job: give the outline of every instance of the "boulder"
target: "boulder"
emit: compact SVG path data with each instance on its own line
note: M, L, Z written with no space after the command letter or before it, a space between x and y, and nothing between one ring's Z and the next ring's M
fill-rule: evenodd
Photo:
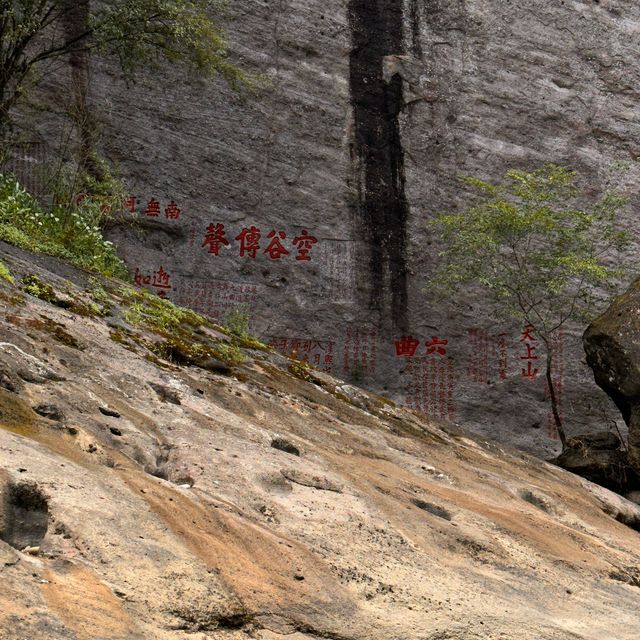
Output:
M569 448L562 452L553 462L564 469L609 489L621 493L635 484L635 474L629 465L626 452L617 450L592 449L585 447Z
M629 455L629 462L635 470L640 472L640 279L637 279L624 294L616 298L608 309L589 325L583 336L583 341L588 363L593 370L595 381L612 399L619 409L629 429L628 443Z
M574 449L605 450L614 451L621 448L622 442L618 434L611 431L600 431L602 432L591 433L579 435L569 439L567 442L567 448Z

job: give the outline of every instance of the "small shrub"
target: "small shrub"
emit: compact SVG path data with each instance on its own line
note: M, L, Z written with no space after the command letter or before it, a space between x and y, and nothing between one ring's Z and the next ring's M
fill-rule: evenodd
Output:
M267 351L269 347L253 336L251 335L249 327L249 315L246 307L242 307L233 309L226 314L221 328L223 332L230 336L236 345L251 349Z
M443 247L439 266L430 272L427 288L434 294L447 297L473 286L480 286L495 309L505 320L516 321L540 341L546 362L545 372L549 399L556 427L564 452L567 448L567 439L559 406L559 398L554 381L558 365L558 333L567 322L586 322L627 276L631 255L627 250L632 237L620 218L628 199L614 182L620 171L629 168L623 162L612 165L609 182L599 198L594 200L579 186L577 173L566 167L547 163L530 172L513 169L507 171L502 183L494 184L469 176L462 181L478 193L463 210L440 214L429 225Z
M224 319L224 327L232 334L243 339L250 337L249 326L249 315L247 309L243 307L231 309L225 316Z
M232 364L241 364L245 359L238 345L221 342L216 344L214 349L215 355L225 362Z
M112 243L104 239L101 229L105 216L104 204L99 201L86 200L79 204L57 203L49 210L45 210L13 177L0 174L0 239L29 251L51 255L64 259L77 266L109 276L126 276L128 271L118 256Z
M88 290L90 296L96 303L105 305L109 303L109 296L107 292L99 281L94 277L90 277L89 280L90 287Z

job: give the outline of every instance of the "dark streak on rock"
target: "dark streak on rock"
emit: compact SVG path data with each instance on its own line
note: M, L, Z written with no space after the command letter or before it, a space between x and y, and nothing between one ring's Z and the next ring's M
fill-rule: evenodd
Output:
M419 0L410 0L410 11L411 33L411 45L413 54L418 58L422 58L423 54L422 45L420 39L420 17Z
M417 507L447 521L451 521L452 517L451 513L445 508L423 500L417 499L412 499L411 502Z
M355 126L353 145L353 155L358 183L357 213L362 225L369 248L370 280L372 284L370 306L385 312L385 286L387 282L391 300L391 317L394 324L400 331L407 331L407 222L409 210L405 195L404 158L398 116L403 106L402 79L396 74L386 83L383 77L383 63L386 55L403 55L403 0L349 0L349 15L352 43L350 58L350 87Z

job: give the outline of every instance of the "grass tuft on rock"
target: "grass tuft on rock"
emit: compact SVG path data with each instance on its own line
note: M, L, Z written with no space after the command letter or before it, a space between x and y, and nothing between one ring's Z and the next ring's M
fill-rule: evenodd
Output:
M3 263L5 262L0 261L0 279L7 281L11 284L15 284L15 281L8 267Z
M114 245L102 236L102 227L107 215L103 206L98 202L87 199L79 204L55 204L47 210L30 194L25 190L13 176L0 174L0 239L31 252L50 255L61 258L76 266L108 276L127 277L127 270L123 262L117 255Z

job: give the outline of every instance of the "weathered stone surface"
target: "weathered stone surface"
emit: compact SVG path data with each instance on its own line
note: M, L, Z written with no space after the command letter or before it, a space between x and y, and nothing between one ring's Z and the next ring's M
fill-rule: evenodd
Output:
M462 173L495 180L510 166L527 168L548 160L570 165L584 174L587 196L602 190L612 160L634 160L640 153L638 109L640 5L634 0L504 2L500 0L386 0L329 0L325 3L239 0L230 5L227 24L235 61L270 78L270 84L258 95L243 102L220 81L191 77L169 66L144 75L134 87L124 83L117 68L94 58L89 69L59 67L46 78L51 115L22 113L40 146L53 146L70 126L59 118L76 94L60 83L92 78L85 100L101 130L100 151L117 166L130 192L137 197L137 227L124 218L108 232L140 282L153 289L160 266L170 277L170 297L220 319L230 309L248 305L254 333L354 383L364 385L439 418L455 419L481 432L549 456L558 450L541 375L530 381L522 377L521 327L497 321L481 296L471 288L457 300L439 304L422 292L440 250L424 223L436 213L459 205L468 197L457 178ZM615 414L606 396L593 389L579 343L583 327L572 325L562 335L562 405L568 433L598 428ZM263 235L256 259L239 256L238 233L254 225ZM207 226L223 223L229 244L213 255L204 244ZM265 252L269 231L284 232L289 255L273 261ZM319 239L307 261L297 260L293 240L305 230ZM636 230L640 175L636 167L629 173L630 225ZM397 357L395 343L407 335L420 341L415 357ZM446 356L426 355L425 341L447 340ZM143 213L152 197L160 204L160 216L153 219ZM164 217L171 200L182 210L178 220ZM38 155L26 153L22 166L33 166Z
M383 404L375 395L359 389L362 407L338 391L343 382L324 374L321 385L289 371L290 361L278 354L255 360L247 348L234 376L224 377L196 367L150 362L142 346L132 352L109 338L110 330L103 318L78 316L53 306L46 311L57 323L71 324L87 349L73 353L66 382L28 383L18 394L0 388L0 486L36 486L47 496L48 526L35 557L0 543L0 638L11 640L77 640L292 639L388 640L392 638L548 640L635 640L639 635L637 575L639 506L544 462L440 424L403 408ZM69 358L69 350L46 332L29 331L6 320L17 309L0 295L0 332L6 342L20 346L23 361L45 353L52 367ZM75 436L52 428L29 407L53 401L79 430ZM112 437L97 402L118 411L122 437ZM14 273L40 268L37 255L22 260L0 253ZM269 446L276 435L298 446L305 455L293 457ZM19 311L28 320L43 312L41 301L29 300ZM181 405L168 402L149 385L159 385L180 393Z
M630 463L640 472L640 300L640 280L637 280L624 294L615 299L607 311L591 323L584 335L584 344L588 363L592 368L596 383L607 392L619 409L629 429L628 442Z

